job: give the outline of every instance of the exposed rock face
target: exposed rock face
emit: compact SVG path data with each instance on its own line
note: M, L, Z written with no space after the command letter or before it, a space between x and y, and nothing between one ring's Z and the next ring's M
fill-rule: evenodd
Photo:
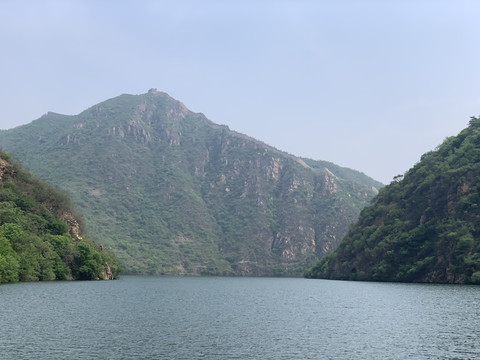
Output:
M43 178L68 191L82 211L92 235L115 251L127 271L137 273L173 274L300 275L305 267L335 248L361 209L375 195L371 187L381 185L362 174L328 163L329 169L322 163L285 154L261 142L212 123L203 115L190 112L183 104L152 88L147 94L137 96L123 95L94 106L73 118L51 113L24 127L0 133L0 143Z
M8 164L4 159L0 158L0 182L3 178L3 176L5 172L8 165Z
M105 266L103 279L106 280L114 280L114 276L110 267L108 263L105 263Z
M79 222L75 218L72 213L64 213L60 220L64 221L69 227L69 232L75 240L79 241L82 240L80 226Z

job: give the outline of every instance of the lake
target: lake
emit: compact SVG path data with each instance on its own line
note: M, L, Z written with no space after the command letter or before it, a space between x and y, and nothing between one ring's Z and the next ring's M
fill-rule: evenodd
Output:
M0 286L0 359L469 359L480 358L480 287L466 286L331 281L287 278L163 277L124 276L118 281L25 283Z

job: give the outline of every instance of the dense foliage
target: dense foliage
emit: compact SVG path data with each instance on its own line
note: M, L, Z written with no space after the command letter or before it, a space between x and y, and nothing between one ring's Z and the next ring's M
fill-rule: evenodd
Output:
M424 154L419 162L402 177L397 176L391 184L383 188L370 205L361 212L358 222L353 226L336 251L323 259L314 267L306 272L306 277L338 279L418 282L463 283L480 284L480 120L473 117L468 127L455 137L449 137L434 151Z
M2 151L0 155L0 283L7 283L20 281L88 279L100 279L105 277L106 267L110 268L112 276L119 274L115 258L99 249L94 243L79 235L83 227L77 222L78 216L73 215L70 198L63 192L40 181L28 171L24 170L17 164L12 164L10 155ZM73 225L78 233L72 233L68 221Z
M50 113L29 124L0 133L0 144L44 180L67 191L82 212L92 236L117 254L122 265L129 273L239 275L301 275L306 267L313 265L319 257L335 248L363 206L367 204L381 185L363 174L328 163L300 159L277 150L261 142L213 123L201 114L192 113L184 105L165 94L153 90L143 95L123 95L98 104L75 116L67 116Z

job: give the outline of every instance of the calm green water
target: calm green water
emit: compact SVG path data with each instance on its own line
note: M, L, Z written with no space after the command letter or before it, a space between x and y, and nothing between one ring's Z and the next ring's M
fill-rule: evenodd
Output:
M471 359L480 358L480 287L325 281L319 280L265 278L205 278L139 277L125 276L121 280L106 282L63 282L29 283L0 286L0 359Z

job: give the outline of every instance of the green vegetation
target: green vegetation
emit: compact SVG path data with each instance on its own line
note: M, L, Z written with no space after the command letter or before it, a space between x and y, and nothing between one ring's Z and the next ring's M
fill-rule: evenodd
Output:
M360 173L327 163L302 160L279 151L256 140L213 123L201 114L192 113L182 104L163 93L152 91L141 95L122 95L93 106L75 117L50 113L27 125L0 132L0 144L42 179L66 191L81 211L95 241L114 251L127 273L144 274L253 275L301 275L303 270L336 246L360 211L376 193L372 187L381 185Z
M117 276L119 269L116 260L113 256L102 251L92 242L83 235L70 234L71 229L67 221L80 232L82 227L77 221L78 215L74 216L70 199L64 192L47 185L39 180L29 172L21 168L19 164L12 163L11 156L1 150L0 155L0 283L8 283L20 281L91 279L100 279L105 277L106 267L110 268L111 276Z
M418 163L403 176L397 176L391 184L381 189L370 206L365 208L336 251L323 259L305 273L307 277L317 278L417 282L462 283L480 284L480 120L472 116L468 127L455 137L449 137L434 151L425 154Z

